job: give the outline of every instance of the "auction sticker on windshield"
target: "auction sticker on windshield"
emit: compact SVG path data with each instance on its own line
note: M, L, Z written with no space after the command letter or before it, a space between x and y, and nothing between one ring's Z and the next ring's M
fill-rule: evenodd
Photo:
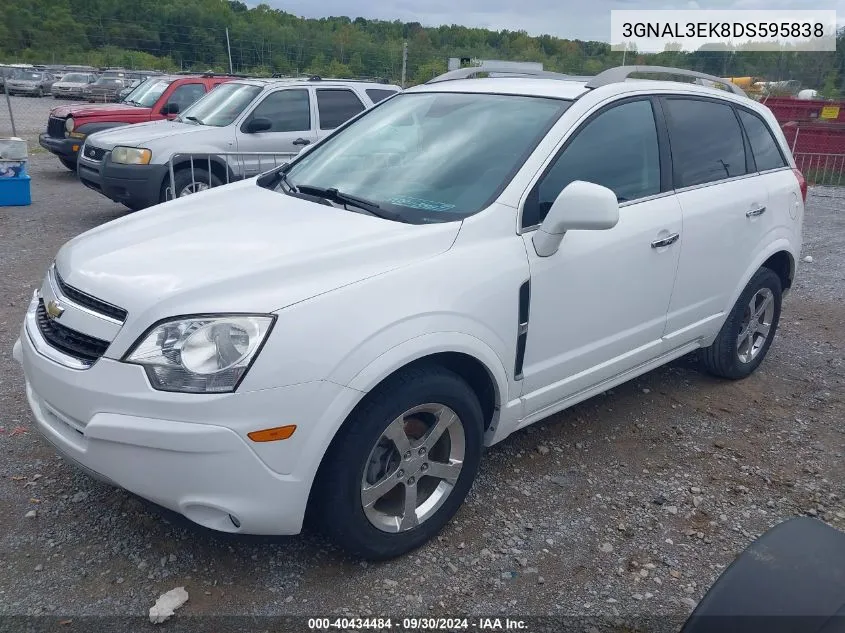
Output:
M431 211L447 211L453 209L456 205L433 201L425 200L407 196L397 196L387 200L392 204L417 209Z

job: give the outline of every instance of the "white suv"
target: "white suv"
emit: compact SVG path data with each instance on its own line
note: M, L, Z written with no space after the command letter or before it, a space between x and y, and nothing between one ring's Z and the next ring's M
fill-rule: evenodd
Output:
M707 370L732 380L750 375L762 362L776 333L783 294L791 285L800 248L806 186L772 113L742 94L688 83L625 79L640 68L615 68L585 82L564 76L467 78L468 70L455 71L384 101L286 165L254 178L166 203L140 215L125 217L83 234L64 245L33 298L15 353L25 369L27 394L38 427L59 452L93 474L220 531L266 534L297 534L305 516L355 554L378 559L401 554L427 541L455 514L474 480L483 448L540 419L697 349Z

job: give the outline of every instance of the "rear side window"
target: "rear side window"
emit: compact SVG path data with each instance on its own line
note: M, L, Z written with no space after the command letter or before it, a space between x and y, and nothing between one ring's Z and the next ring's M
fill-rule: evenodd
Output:
M672 155L675 187L679 188L703 184L747 174L745 151L742 132L732 107L728 104L711 101L672 98L665 101Z
M367 89L366 93L373 103L377 103L391 96L396 93L396 91L383 89Z
M785 167L786 163L768 126L760 117L745 110L738 110L740 119L749 139L757 170L762 171Z
M601 185L613 190L620 202L630 201L660 193L660 166L657 134L652 106L650 100L637 100L618 105L602 112L583 126L566 146L534 189L523 211L523 227L532 226L542 222L560 192L573 181L580 180Z
M351 90L317 89L317 99L321 130L334 129L352 117L365 109L359 98Z

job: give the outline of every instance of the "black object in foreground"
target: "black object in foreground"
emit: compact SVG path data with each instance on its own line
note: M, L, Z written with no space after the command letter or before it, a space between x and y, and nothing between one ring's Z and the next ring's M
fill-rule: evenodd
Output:
M723 573L698 605L685 624L681 633L845 633L845 534L815 519L797 518L781 523L764 534L748 547Z

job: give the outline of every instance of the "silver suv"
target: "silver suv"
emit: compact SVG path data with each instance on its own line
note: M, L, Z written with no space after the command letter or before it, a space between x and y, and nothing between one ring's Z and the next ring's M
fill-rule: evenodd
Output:
M110 129L88 136L79 156L78 173L83 183L133 210L147 207L169 199L174 188L178 197L234 180L253 176L273 166L272 158L261 159L263 154L272 154L281 160L297 154L302 148L326 136L343 123L400 90L399 86L370 82L311 77L307 79L246 79L226 83L211 91L172 121L157 121ZM171 158L175 158L173 166L173 187L169 171Z

